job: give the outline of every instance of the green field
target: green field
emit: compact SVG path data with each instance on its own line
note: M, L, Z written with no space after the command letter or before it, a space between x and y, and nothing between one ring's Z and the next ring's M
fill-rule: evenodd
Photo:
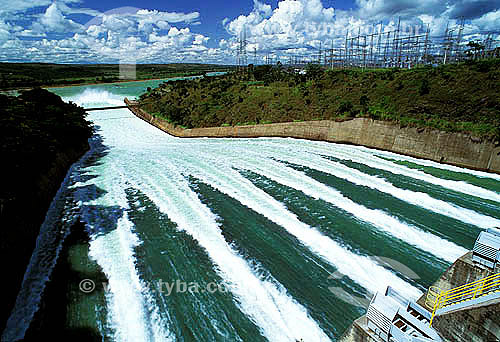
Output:
M77 84L104 83L120 81L119 65L115 64L74 64L70 65L60 64L26 63L0 63L0 90L5 90L19 88L28 88L38 86L55 86ZM232 66L200 64L138 64L136 67L136 78L140 80L198 75L202 75L207 72L218 71L227 71L232 69Z

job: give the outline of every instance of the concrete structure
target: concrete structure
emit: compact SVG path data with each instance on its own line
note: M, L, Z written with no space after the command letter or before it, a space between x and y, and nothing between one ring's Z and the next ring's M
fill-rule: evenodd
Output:
M472 260L475 262L485 266L494 270L497 265L500 265L500 229L496 228L491 228L484 232L481 232L475 243L473 250Z
M492 172L500 173L500 147L499 143L483 141L467 134L445 132L434 130L403 127L393 123L363 118L358 118L341 122L325 120L317 121L279 123L245 126L202 128L184 129L173 125L138 108L136 103L125 100L126 104L135 115L167 133L177 137L190 138L210 137L227 138L280 137L288 137L358 145L402 154L468 168Z
M444 340L452 342L458 341L471 342L496 342L500 341L500 305L497 300L489 304L449 313L435 318L432 326L440 333Z
M434 341L438 342L442 341L436 331L429 327L430 317L429 312L418 304L405 299L390 287L388 287L385 294L377 293L374 296L369 306L366 316L366 325L369 330L375 333L375 335L380 341L389 342L430 342Z
M500 341L500 292L492 291L473 299L456 303L442 308L433 321L432 327L444 342L489 342ZM500 265L497 264L494 270L472 260L473 253L469 252L460 258L451 265L434 284L433 288L438 288L444 292L471 283L494 276L500 271ZM370 319L367 311L367 315L363 316L355 321L338 341L345 342L384 342L385 335L378 333L373 324L381 331L380 325L374 324L375 319ZM428 322L432 314L432 308L426 305L427 294L425 294L415 302L428 313L422 314ZM384 311L391 321L391 325L397 322L391 314L395 309L389 310L379 309ZM392 303L400 313L401 302L394 304L395 298L391 295ZM395 336L397 330L393 328L389 332Z

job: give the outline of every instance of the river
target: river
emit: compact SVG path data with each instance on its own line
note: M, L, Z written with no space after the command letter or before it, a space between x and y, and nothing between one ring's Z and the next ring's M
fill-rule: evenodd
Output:
M353 320L364 314L371 296L389 285L408 298L418 298L452 262L471 249L481 229L500 226L500 176L454 167L361 147L293 139L270 138L248 139L181 139L170 136L137 118L126 109L93 111L87 116L97 128L90 150L70 171L47 216L21 292L3 338L22 337L39 305L41 296L69 228L78 219L83 223L90 242L70 247L69 258L76 284L67 292L66 327L93 329L107 341L336 341ZM50 89L56 94L85 107L122 105L124 96L133 98L160 81L150 81Z

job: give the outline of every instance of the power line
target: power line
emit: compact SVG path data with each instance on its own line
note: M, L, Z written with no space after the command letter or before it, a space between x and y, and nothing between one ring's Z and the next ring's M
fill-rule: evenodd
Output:
M273 64L273 57L278 59L292 66L301 66L311 62L322 64L331 68L338 67L385 68L391 67L412 68L418 65L452 63L459 62L471 57L471 47L466 42L479 33L476 32L465 32L465 21L462 17L458 24L453 26L448 25L444 35L431 35L429 24L424 31L417 30L406 32L402 27L400 18L396 27L389 31L384 31L382 23L373 26L370 33L362 35L359 27L356 34L349 30L343 35L332 36L324 45L322 41L313 45L289 46L284 48L261 51L264 55L266 64ZM482 36L478 43L485 48L475 54L474 58L486 58L490 56L496 56L500 53L499 40L495 38L496 31L487 33L487 38L481 31ZM246 32L242 31L239 41L239 65L246 64ZM257 58L257 51L254 47L254 63ZM309 52L304 53L296 52L303 49Z

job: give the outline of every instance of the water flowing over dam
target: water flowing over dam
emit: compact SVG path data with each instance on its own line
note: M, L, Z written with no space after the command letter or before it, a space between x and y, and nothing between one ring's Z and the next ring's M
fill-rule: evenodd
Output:
M85 252L74 249L71 255L89 258L105 276L106 288L101 287L101 280L89 278L97 287L93 295L75 291L76 300L68 303L68 324L93 326L110 341L336 341L353 320L365 313L364 303L377 291L382 291L389 285L408 298L418 298L450 264L469 250L482 229L500 226L500 176L355 146L282 138L230 139L181 139L170 136L134 116L128 109L94 110L87 115L97 128L91 149L73 169L66 183L61 216L69 221L76 216L83 222L90 241ZM73 87L52 89L66 100L89 108L121 106L125 96L132 98L157 82L134 82L129 84ZM43 287L52 266L31 267L29 279ZM28 323L16 324L15 311L4 335L21 336ZM18 306L37 307L36 295L27 299L18 298ZM58 253L55 248L43 251L42 259Z

